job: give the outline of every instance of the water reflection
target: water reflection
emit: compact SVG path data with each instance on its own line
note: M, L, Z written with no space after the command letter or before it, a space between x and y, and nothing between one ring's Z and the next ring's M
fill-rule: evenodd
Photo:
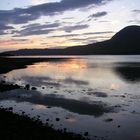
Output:
M107 59L107 61L95 61L89 57L90 58L82 59L83 58L77 59L69 59L62 61L53 61L41 62L30 65L25 69L16 70L12 71L7 74L7 81L15 82L15 83L23 85L29 84L32 86L36 86L39 91L44 94L55 94L62 95L66 98L75 99L80 99L84 97L82 96L88 96L91 100L94 97L105 97L113 95L116 91L121 93L133 92L134 89L138 89L140 75L139 70L140 70L139 63L135 64L136 63L121 62L121 63L116 61L118 60L114 58L114 62L113 63L112 59ZM133 84L129 83L129 81L133 81ZM100 93L101 96L100 95L95 93ZM119 61L121 60L119 57ZM101 93L105 93L104 95ZM99 100L98 98L96 99Z
M132 83L139 82L140 82L140 64L136 63L128 63L130 64L126 63L128 64L123 64L123 66L117 67L116 66L115 71L118 75L119 76L124 79L124 80Z
M67 99L62 96L54 94L48 95L43 95L39 92L35 91L29 91L23 90L19 89L21 90L15 90L5 93L0 94L0 99L2 100L7 99L11 100L11 99L16 101L19 102L29 102L35 104L37 104L37 106L35 106L35 109L42 109L48 106L59 107L61 107L65 109L71 111L69 112L73 112L84 115L84 114L89 115L93 115L97 117L102 115L105 113L111 112L115 111L113 106L109 106L108 104L104 103L101 101L92 101L92 102L80 100L79 101L74 99Z
M139 93L140 89L139 87L140 83L140 60L138 56L129 57L119 56L113 56L109 57L105 56L99 56L87 57L85 58L79 58L81 59L71 58L66 60L56 61L46 61L40 62L30 65L24 69L14 70L6 74L6 81L19 84L25 87L26 83L30 85L30 87L34 86L38 89L36 91L23 89L14 90L0 94L0 100L14 100L18 104L20 104L28 102L33 104L34 111L33 109L28 110L31 114L35 113L35 110L42 112L45 119L50 120L51 125L53 123L58 129L64 124L64 128L73 128L73 132L83 132L88 131L94 140L95 139L94 135L99 136L104 136L108 135L108 139L117 140L121 137L122 138L129 139L130 134L134 138L135 132L140 130L139 128L140 124L139 118L140 110L139 106L140 104L140 97ZM56 122L56 115L61 120ZM123 128L124 133L121 132ZM26 107L25 110L29 108ZM47 111L44 113L43 111Z

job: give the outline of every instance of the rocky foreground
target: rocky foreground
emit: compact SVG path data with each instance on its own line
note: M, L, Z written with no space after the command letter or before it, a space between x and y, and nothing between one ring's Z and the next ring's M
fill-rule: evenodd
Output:
M17 140L15 139L22 140L30 140L35 139L42 140L40 139L55 140L80 140L84 139L79 135L75 135L71 133L68 133L64 130L55 130L52 128L46 125L44 126L39 120L31 119L27 116L21 116L17 114L13 114L12 112L12 108L6 109L1 108L0 111L0 138L3 139L12 139Z

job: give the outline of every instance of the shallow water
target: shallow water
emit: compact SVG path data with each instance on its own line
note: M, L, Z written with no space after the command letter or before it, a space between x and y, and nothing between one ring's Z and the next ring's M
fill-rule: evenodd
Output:
M125 140L123 139L132 140L140 140L140 107L139 109L140 101L140 56L109 56L83 56L77 57L73 56L71 57L65 56L65 59L56 61L49 61L32 64L23 69L14 70L1 76L1 77L6 76L5 80L12 83L16 83L24 87L27 83L32 87L37 87L37 91L32 90L28 91L24 89L20 89L1 93L0 98L1 100L0 105L7 107L13 106L15 112L21 113L23 111L33 117L34 116L40 115L40 119L45 123L46 121L56 129L61 129L65 128L69 131L82 134L88 131L90 139L100 139L104 138L108 140ZM60 118L60 121L56 121L56 118Z

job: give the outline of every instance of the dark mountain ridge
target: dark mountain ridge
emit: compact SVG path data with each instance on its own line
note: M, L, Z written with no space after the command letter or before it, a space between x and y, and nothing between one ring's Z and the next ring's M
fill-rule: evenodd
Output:
M1 53L1 55L85 55L104 54L122 55L121 54L127 55L131 54L130 55L140 54L140 26L132 25L134 26L128 26L124 28L113 36L110 40L105 41L87 45L79 46L75 46L62 49L25 49L14 51L12 51Z

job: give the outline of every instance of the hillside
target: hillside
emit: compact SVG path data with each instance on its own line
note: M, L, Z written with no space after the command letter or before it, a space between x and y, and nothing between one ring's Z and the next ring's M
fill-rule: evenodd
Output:
M102 54L117 54L115 55L124 54L140 54L140 26L129 26L127 27L126 27L117 33L109 40L92 44L80 46L76 46L70 47L63 49L24 49L15 51L11 51L0 54L3 55L83 55Z

